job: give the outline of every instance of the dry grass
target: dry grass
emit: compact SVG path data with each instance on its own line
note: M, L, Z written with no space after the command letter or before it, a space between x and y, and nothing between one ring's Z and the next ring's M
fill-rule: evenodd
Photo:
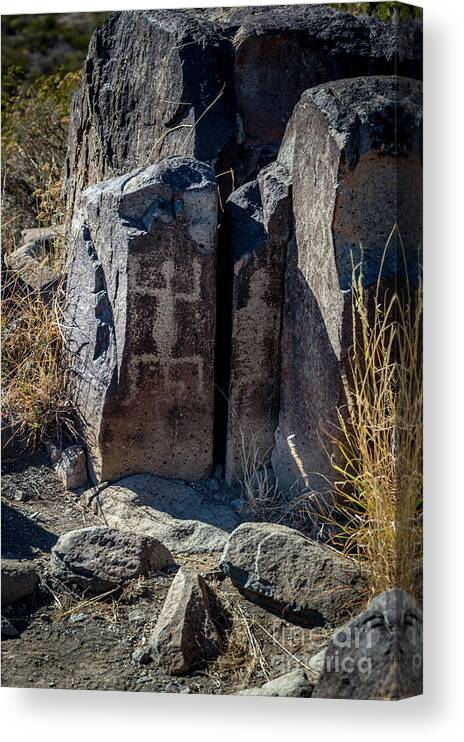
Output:
M377 594L394 586L415 592L415 575L422 544L422 349L421 344L422 322L422 286L414 288L407 285L400 291L395 288L383 293L379 282L373 297L363 287L361 274L353 279L352 308L353 345L349 357L349 373L345 381L347 406L339 411L339 435L337 441L342 463L335 463L338 525L337 541L345 553L353 555L369 569L371 593Z
M58 288L52 301L36 292L23 290L18 287L16 278L10 276L10 282L3 286L3 295L1 320L2 334L2 417L4 426L15 436L24 441L33 448L38 442L50 437L60 440L63 433L74 433L74 415L67 388L67 367L60 327L60 307L63 296L62 286Z

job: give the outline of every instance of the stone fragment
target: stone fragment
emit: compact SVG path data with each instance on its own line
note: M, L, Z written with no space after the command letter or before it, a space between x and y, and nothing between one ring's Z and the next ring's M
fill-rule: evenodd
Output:
M422 694L422 615L411 596L401 590L390 590L374 598L364 612L342 627L333 635L326 652L323 669L312 696L319 698L369 699L394 700Z
M356 565L333 550L307 538L297 531L285 526L262 523L243 523L230 535L221 558L220 567L248 599L269 609L286 619L306 627L340 624L350 616L355 605L362 599L366 589L365 582Z
M226 481L230 485L248 475L246 463L256 453L260 461L264 461L271 450L278 421L280 394L280 356L284 269L287 245L292 231L291 207L288 172L275 162L260 172L257 180L246 184L232 193L227 202L224 228L228 236L232 265L232 313L230 378L228 394L228 416L226 458Z
M77 445L71 445L64 449L61 453L58 459L54 465L54 469L66 490L74 490L84 486L88 479L86 457L85 449L81 446Z
M281 407L272 463L281 487L287 491L296 483L324 493L333 474L329 456L336 453L334 439L338 426L337 408L347 405L342 380L348 372L347 354L352 342L351 292L353 264L358 267L362 256L363 285L376 288L380 270L386 286L398 280L406 264L410 281L417 281L422 237L421 188L422 178L422 95L420 82L396 77L365 77L329 83L306 91L295 109L279 153L279 163L291 173L295 233L287 252L282 340ZM405 260L395 231L383 260L386 245L396 223L404 245Z
M217 219L217 193L213 170L191 158L170 158L160 163L87 189L73 223L73 246L68 278L66 320L68 346L73 354L72 393L82 421L89 457L88 464L93 481L112 481L128 474L147 471L194 480L207 477L212 470L214 371L215 299L215 262Z
M39 581L38 576L33 565L24 561L8 559L2 559L1 566L1 602L2 606L9 605L25 600L30 600L35 594Z
M43 245L35 241L31 241L24 244L5 257L5 263L10 270L15 273L27 289L39 292L46 296L51 296L51 293L58 283L59 277L48 263L46 253L44 254Z
M118 531L112 528L95 526L71 531L61 536L51 551L49 572L52 576L65 584L77 586L85 595L98 595L117 588L138 577L150 577L175 565L171 552L161 542L151 537L127 532Z
M99 508L107 523L114 528L127 529L134 533L143 534L159 539L174 553L183 554L221 552L231 531L239 524L239 518L236 512L230 507L213 502L210 497L206 497L185 483L174 482L154 475L136 475L122 480L104 489L98 496Z
M285 697L309 698L312 694L313 686L309 681L304 669L297 669L276 678L259 687L248 688L239 692L239 695L258 696Z
M152 635L149 641L149 650L154 659L164 671L171 675L181 675L187 673L207 660L217 656L220 648L221 641L212 618L208 588L202 577L195 572L182 567L174 579Z

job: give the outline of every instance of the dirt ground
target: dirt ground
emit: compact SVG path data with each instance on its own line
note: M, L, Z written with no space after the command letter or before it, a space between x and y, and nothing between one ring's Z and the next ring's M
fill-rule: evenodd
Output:
M69 593L58 593L43 579L33 603L16 605L2 611L19 633L19 638L2 640L2 662L1 679L4 686L222 694L261 684L267 680L303 665L326 644L330 632L325 629L302 629L245 600L227 579L222 579L217 570L218 554L176 560L194 564L204 572L224 614L232 625L225 650L218 659L187 677L168 677L153 663L141 664L132 658L134 650L144 647L160 612L173 577L158 577L129 585L122 593L99 601L86 601ZM45 575L50 551L60 534L73 529L100 524L99 519L74 496L66 492L55 477L44 452L38 452L28 460L23 458L4 464L2 476L2 558L26 559L33 562L41 576Z

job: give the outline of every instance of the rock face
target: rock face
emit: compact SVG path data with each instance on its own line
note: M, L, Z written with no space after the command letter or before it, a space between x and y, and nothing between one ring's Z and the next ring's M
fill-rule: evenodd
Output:
M261 696L282 697L291 697L306 698L312 696L313 685L309 682L304 669L298 669L276 678L266 683L260 687L251 688L240 691L239 695Z
M286 250L292 227L288 172L275 162L261 171L257 180L244 185L234 192L227 201L224 228L229 235L230 243L232 286L232 314L230 371L226 458L226 481L230 484L242 478L244 473L244 461L255 447L261 461L272 448L279 412L280 390L280 368L281 318L283 298L283 284Z
M215 657L218 653L221 641L213 621L207 586L202 577L195 572L181 567L171 586L164 605L149 643L149 651L153 658L170 675L181 675L187 673L193 668L208 659Z
M417 278L419 252L422 238L421 191L422 104L420 83L395 77L366 77L335 82L306 91L295 109L279 153L279 162L291 172L295 231L287 256L284 315L283 319L280 417L272 463L281 486L288 489L296 482L321 490L327 486L324 477L332 474L328 455L333 447L330 438L337 426L337 407L346 403L342 385L343 373L347 371L346 355L351 343L351 285L353 265L359 264L363 245L363 282L366 287L376 285L386 245L396 223L403 241L410 281ZM391 241L382 266L382 281L396 280L404 263L397 233Z
M412 598L402 590L390 590L372 600L365 611L335 633L330 642L325 656L324 667L312 695L319 698L373 699L394 700L422 694L422 615Z
M148 536L121 532L111 528L97 526L72 531L62 535L52 549L50 561L50 574L66 584L75 585L87 595L98 595L121 586L125 583L140 576L149 577L174 565L174 560L170 552L161 542Z
M37 574L33 566L27 563L21 561L6 559L2 559L1 568L1 600L2 606L10 605L23 600L28 600L33 597L37 588L39 582Z
M236 586L251 600L298 624L309 627L341 624L351 613L351 607L362 598L365 587L364 580L352 563L336 554L333 550L311 541L292 529L279 525L260 523L243 523L231 534L222 554L220 566Z
M174 552L180 554L221 552L230 532L238 525L239 519L236 512L227 506L213 501L184 483L163 479L154 475L137 475L126 478L103 490L98 497L99 508L107 523L114 528L127 529L134 533L144 534L158 539Z
M116 480L126 474L147 471L195 480L208 476L212 467L215 309L215 262L217 219L217 191L211 168L190 158L173 158L87 189L73 221L73 243L67 289L67 340L73 355L73 395L82 420L89 454L89 470L94 481Z
M191 155L216 167L218 173L233 167L239 185L257 175L258 170L272 159L293 109L303 91L326 81L363 75L399 73L413 77L421 76L421 28L416 23L403 28L400 36L392 24L369 18L359 18L322 6L282 6L274 7L229 9L126 11L113 13L93 35L84 69L82 86L74 101L65 178L65 189L70 207L87 185L152 163L170 155Z

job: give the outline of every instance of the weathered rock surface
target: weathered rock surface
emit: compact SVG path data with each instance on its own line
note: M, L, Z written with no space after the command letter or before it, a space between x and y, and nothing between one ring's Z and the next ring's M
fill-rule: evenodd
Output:
M93 481L112 481L127 474L148 471L195 480L207 477L212 469L214 370L215 298L215 260L217 221L217 190L212 169L191 158L173 158L87 189L73 223L73 246L68 278L66 325L73 362L73 395L82 420L89 456L88 465Z
M153 633L149 641L149 651L153 658L169 675L183 675L206 660L216 657L220 648L221 641L213 621L207 586L202 577L195 572L182 567L173 581Z
M260 687L251 688L240 691L238 695L261 696L309 698L312 694L313 686L309 681L304 669L298 669L276 678L266 683Z
M50 565L50 574L65 584L75 585L87 595L98 595L121 586L131 580L141 576L150 577L161 571L174 566L175 562L169 550L159 541L148 536L115 530L112 528L95 526L68 532L60 537L51 552Z
M230 535L221 558L220 567L249 600L262 605L289 620L307 627L341 624L352 612L352 608L362 597L365 590L365 583L356 566L330 549L306 538L293 529L280 525L261 523L243 523Z
M58 275L47 262L46 252L44 255L44 247L39 241L29 241L24 244L5 257L5 262L8 268L15 273L27 289L39 292L46 296L51 294L59 279Z
M414 77L421 77L421 28L419 24L402 25L401 33L391 24L371 18L358 18L327 6L293 6L229 9L126 11L114 13L94 32L85 65L82 86L74 101L66 169L65 190L70 206L87 185L173 155L191 155L216 167L216 172L224 172L232 166L240 184L255 177L281 139L292 111L303 90L330 80L364 75L397 73Z
M226 205L224 227L229 236L229 248L232 260L232 302L231 352L226 457L226 481L230 484L243 478L245 458L255 450L262 462L273 445L275 429L278 423L280 395L280 352L284 270L287 244L292 230L291 204L288 172L276 162L259 172L258 179L246 184L231 194Z
M381 594L372 600L366 610L334 634L328 646L321 675L315 687L313 696L320 698L337 698L393 700L422 694L422 614L411 597L402 590L391 590Z
M420 82L394 77L368 77L335 82L306 91L295 109L279 153L279 163L291 173L295 233L287 252L285 299L282 337L281 408L272 463L281 487L288 489L296 482L324 491L327 487L326 478L333 475L328 454L334 452L333 435L338 424L337 407L346 404L341 376L347 371L346 357L351 343L351 301L352 259L359 265L363 245L362 266L364 287L376 286L382 264L382 282L397 280L404 264L397 234L391 240L383 264L382 259L392 229L397 223L403 242L410 280L417 278L422 232L421 200L422 96Z
M39 582L38 576L34 567L29 563L17 560L2 559L1 566L1 606L10 605L20 601L31 599L34 595Z
M67 490L73 490L82 487L86 484L88 478L85 449L81 446L77 445L73 445L67 447L62 451L54 465L54 469L57 475L60 479Z
M136 475L122 480L106 488L98 496L98 505L107 523L114 528L127 529L134 533L143 534L157 538L176 554L221 552L230 532L238 525L239 517L232 508L221 504L202 494L185 483L168 480L154 475Z
M17 630L9 620L5 617L1 615L1 639L3 640L16 638L19 636L19 632Z

